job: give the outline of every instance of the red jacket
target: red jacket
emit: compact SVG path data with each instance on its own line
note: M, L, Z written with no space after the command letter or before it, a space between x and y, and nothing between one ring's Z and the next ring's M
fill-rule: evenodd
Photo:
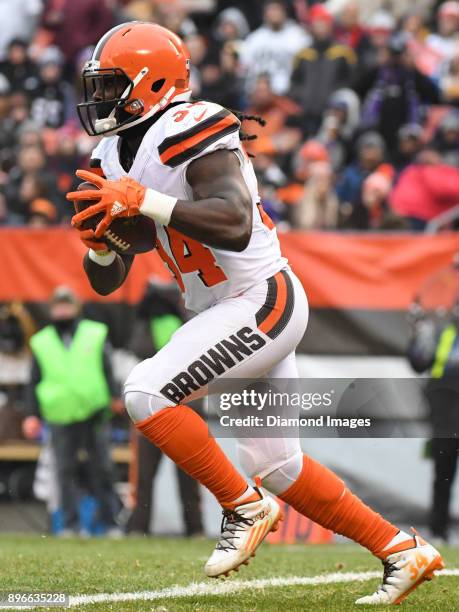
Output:
M428 221L455 205L459 204L459 169L442 164L434 165L419 165L413 164L403 171L390 196L390 204L394 211L405 217L413 217Z

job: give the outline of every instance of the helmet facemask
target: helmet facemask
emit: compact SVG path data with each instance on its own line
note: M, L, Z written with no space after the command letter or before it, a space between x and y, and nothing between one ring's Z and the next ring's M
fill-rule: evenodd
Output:
M133 82L121 68L100 68L94 65L97 62L91 61L84 67L82 75L84 96L84 102L77 105L77 110L81 123L88 134L92 136L102 135L116 132L127 127L138 118L144 110L144 106L142 100L130 98L134 88L147 73L149 68L142 69Z

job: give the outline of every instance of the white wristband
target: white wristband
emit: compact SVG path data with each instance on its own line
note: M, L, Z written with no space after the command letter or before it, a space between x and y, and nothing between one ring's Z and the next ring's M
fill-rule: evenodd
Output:
M95 263L101 266L109 266L114 261L116 257L116 253L110 250L106 251L101 251L97 252L92 249L90 249L88 253L89 259Z
M153 189L147 188L144 199L140 207L140 213L156 221L162 225L168 225L170 221L173 210L177 202L177 198L172 197L161 193Z

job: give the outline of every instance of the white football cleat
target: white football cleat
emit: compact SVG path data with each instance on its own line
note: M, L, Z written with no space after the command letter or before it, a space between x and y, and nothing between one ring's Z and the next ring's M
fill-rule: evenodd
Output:
M255 556L255 551L269 533L278 529L279 523L284 517L276 500L263 494L259 489L255 488L261 499L239 505L233 510L223 510L223 518L221 528L221 536L211 556L205 566L205 572L208 577L216 578L223 575L227 576L232 570L237 571L240 565L249 563L249 558Z
M371 595L359 598L355 603L360 604L375 605L400 604L411 592L425 581L433 579L435 570L444 569L444 563L440 554L434 547L426 542L413 530L414 534L404 549L400 550L401 545L395 546L393 552L389 551L388 556L383 560L384 572L382 585Z

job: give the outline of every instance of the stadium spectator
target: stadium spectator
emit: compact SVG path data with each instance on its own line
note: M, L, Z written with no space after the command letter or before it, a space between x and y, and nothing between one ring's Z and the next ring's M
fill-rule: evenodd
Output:
M266 0L252 0L250 3L245 0L216 0L216 8L218 13L229 7L233 8L234 7L238 8L244 15L248 22L251 31L253 31L262 25L263 15L263 10Z
M430 377L425 388L425 395L429 404L432 435L430 446L430 453L434 466L434 475L429 523L432 534L436 539L438 545L447 543L450 535L451 513L450 508L451 496L454 484L459 453L459 440L458 367L458 345L459 309L457 303L441 325L419 307L416 307L415 316L411 318L410 340L407 350L407 357L413 369L418 373L429 373Z
M12 40L8 45L6 57L0 64L0 73L4 75L8 81L12 90L21 91L29 91L35 87L38 81L37 74L36 65L28 56L28 44L22 39L18 38Z
M398 132L398 144L396 153L394 157L394 165L397 173L399 173L412 163L413 163L423 147L423 132L422 127L418 124L406 124L401 127Z
M316 162L311 165L309 173L309 178L305 184L304 195L297 207L295 211L296 228L306 230L328 230L337 228L339 219L339 201L334 190L334 180L332 166L327 162Z
M147 21L156 22L155 3L148 0L129 0L120 6L120 2L115 9L115 21L121 23L129 21Z
M459 42L458 42L450 59L444 63L439 75L439 86L441 90L443 100L449 104L454 104L456 107L459 103Z
M302 125L305 136L311 136L316 133L320 125L322 113L332 93L336 90L350 85L353 77L353 70L357 61L355 53L351 48L344 45L336 44L332 36L334 27L333 18L324 6L317 4L312 7L309 13L310 28L313 38L312 44L298 53L295 58L291 82L290 95L303 109Z
M305 142L293 157L292 166L292 175L290 180L285 184L278 188L276 192L277 199L281 202L288 205L287 209L296 207L302 199L304 195L304 186L309 178L312 165L317 162L328 162L330 157L326 147L318 140L311 139ZM292 217L295 212L289 212L287 216Z
M359 111L360 107L359 99L351 89L339 89L331 97L323 114L323 119L317 137L326 147L330 156L334 170L337 171L344 167L350 159L354 136L359 123L360 117Z
M273 90L277 95L283 95L289 90L292 62L296 53L309 44L310 38L303 28L288 18L285 2L281 0L267 0L264 5L263 14L263 25L248 36L242 48L241 55L241 63L246 73L246 91L250 91L253 87L253 83L260 74L268 74Z
M381 10L373 14L369 20L366 27L368 34L368 45L361 49L358 55L358 74L364 71L373 68L378 65L379 58L387 44L387 40L394 31L396 27L396 22L393 16L386 11Z
M78 139L79 133L73 125L68 125L58 131L58 137L55 149L50 157L48 166L56 177L57 187L62 199L67 192L76 189L80 181L75 175L75 168L83 165L86 157L80 152ZM73 209L67 205L68 214L64 208L62 218L66 219L73 213Z
M441 4L438 9L437 14L437 32L428 36L426 42L429 48L437 53L440 58L445 59L449 59L453 55L459 39L459 1L451 0Z
M0 60L3 60L7 54L8 47L13 40L20 37L24 40L30 41L33 37L37 25L43 8L44 0L0 0L0 14L2 17L2 27L0 30Z
M359 137L356 144L357 158L356 162L351 162L344 170L337 184L337 193L341 203L343 212L344 210L348 217L361 200L361 190L364 179L377 169L384 161L385 151L384 141L381 135L377 132L367 132Z
M54 291L49 306L50 324L31 337L30 344L33 356L27 402L28 415L23 424L25 436L35 438L41 427L41 420L48 425L51 435L51 443L56 459L60 503L63 511L64 528L62 535L78 535L79 529L77 477L78 451L86 450L90 464L91 488L99 504L100 519L107 529L107 534L114 537L121 535L115 519L115 498L109 442L109 420L110 408L119 413L121 401L113 377L110 350L107 340L107 325L80 318L80 305L74 293L66 287L59 287Z
M406 218L412 230L421 231L425 228L426 223L445 211L459 203L459 169L448 166L444 164L440 155L436 150L426 149L418 155L416 163L410 165L401 174L390 196L391 207L401 216Z
M16 127L10 117L11 111L11 101L9 81L0 73L0 184L4 184L7 180L6 173L14 162L14 149L16 142L15 135L16 131Z
M293 151L301 141L301 130L295 127L295 118L301 113L301 108L287 97L275 95L268 76L263 74L256 79L249 96L247 114L260 117L265 124L253 121L247 131L257 138L247 142L246 149L254 155L262 154L282 156Z
M31 110L30 115L33 121L39 126L56 129L62 127L66 121L72 118L76 119L75 104L72 87L62 79L62 55L56 47L48 47L41 56L39 62L39 78L37 83L30 93L31 101Z
M42 27L47 36L48 43L57 46L63 54L66 64L65 73L67 77L73 77L73 69L76 56L81 50L90 45L94 45L113 24L113 12L111 3L106 0L65 0L50 0L46 4L42 19Z
M154 3L154 21L174 32L186 40L190 36L199 33L196 25L190 16L185 3L181 0L169 0L166 2L158 2Z
M48 227L54 224L57 218L57 212L55 206L49 200L42 198L36 198L31 202L29 210L28 221L29 227L40 228Z
M239 74L239 57L237 49L232 42L227 42L222 48L219 55L219 63L215 64L207 61L202 67L201 74L201 90L200 97L211 100L223 106L228 107L233 109L240 108L242 100L241 89L242 91L242 80Z
M422 12L415 7L412 7L403 17L400 29L410 35L410 42L415 41L422 45L424 45L429 32L428 28L426 26Z
M169 340L172 335L185 322L185 315L178 288L173 284L152 278L147 285L142 299L139 304L135 323L128 348L138 359L143 360L154 356ZM132 465L135 505L127 524L127 532L132 533L149 534L152 515L152 495L154 480L163 456L161 450L133 429L135 455L132 459ZM176 469L186 536L202 535L203 531L199 483L177 467Z
M413 0L358 0L360 10L363 22L367 23L368 19L375 13L384 8L397 20L401 19L413 6ZM439 0L416 0L416 7L422 14L427 16L432 9L433 4ZM346 0L327 0L327 5L332 12L336 13Z
M453 166L459 167L459 113L456 111L452 111L444 116L441 120L437 130L429 145L441 154L443 163Z
M193 93L193 97L197 99L201 98L202 75L202 71L207 54L207 44L204 36L200 34L194 34L187 37L186 41L188 50L190 55L190 87Z
M0 190L0 227L5 227L18 226L22 224L22 218L18 215L10 211L7 205L7 201L4 193Z
M365 53L370 47L371 43L368 35L360 20L360 8L357 0L347 0L337 15L334 37L337 43L345 45L353 49L358 57Z
M249 26L247 20L242 11L234 7L229 7L218 14L215 27L211 35L208 53L208 60L212 60L217 63L221 50L225 47L227 43L233 43L234 52L240 52L244 41L250 32Z
M414 66L413 58L407 44L408 39L406 33L395 33L389 39L381 62L379 66L362 74L356 86L356 91L363 102L361 128L366 129L377 129L383 136L390 152L395 149L397 142L397 134L400 127L406 123L420 123L422 119L422 104L437 104L440 100L439 91L435 84Z
M24 223L28 220L31 202L38 198L48 198L57 205L61 205L63 211L68 209L65 203L60 200L55 177L51 172L45 170L46 162L46 156L43 149L40 145L22 146L18 153L17 166L12 169L9 174L9 179L5 187L5 191L9 209L16 214L21 216Z
M352 207L346 204L341 206L341 227L364 231L403 230L408 228L408 223L393 211L389 201L395 170L390 164L381 164L363 180L360 194L354 202Z
M256 170L256 174L258 182L260 199L264 210L275 224L282 226L283 222L289 222L290 215L288 210L278 196L279 187L285 185L286 177L280 168L271 161L269 156L260 156L260 159L263 159L264 167L259 163Z
M6 170L10 170L15 164L18 151L16 149L19 133L27 123L30 111L30 107L27 95L23 92L10 92L6 89L5 94L5 111L9 111L0 124L1 128L0 133L0 142L4 142L2 149L2 157L8 161Z
M0 122L6 119L10 112L10 90L11 92L10 84L7 78L2 74L0 74Z
M402 230L407 229L408 225L405 220L394 213L390 206L388 199L391 191L394 174L394 170L392 166L383 163L378 169L367 177L364 181L362 187L362 206L359 206L354 209L354 217L349 220L349 224L358 229L369 230Z
M417 136L405 131L415 124L442 154L447 164L456 164L456 133L441 126L441 117L450 113L451 107L428 108L441 100L456 106L459 88L457 46L451 58L444 61L435 47L440 39L449 47L457 39L457 2L443 2L438 11L438 33L429 37L426 25L434 18L432 0L420 0L417 4L355 0L329 0L326 4L301 0L258 0L250 2L218 0L214 12L209 12L210 3L156 2L141 0L119 3L91 0L76 3L69 0L30 0L19 7L24 11L35 5L35 21L44 7L40 30L34 36L32 27L8 36L0 62L0 185L7 198L8 216L28 224L31 201L48 199L57 211L56 222L66 222L71 210L61 197L70 181L75 187L74 167L83 166L94 143L82 132L75 115L75 101L81 98L79 71L90 56L92 43L113 23L135 18L157 21L185 36L191 54L191 85L194 99L207 98L227 107L266 118L265 128L254 122L244 125L244 132L258 136L256 141L246 141L267 199L278 222L291 218L292 208L283 204L296 203L302 198L306 176L300 178L302 161L299 151L306 138L324 143L340 190L349 180L349 168L360 166L355 141L361 133L374 129L383 137L397 174L412 163L422 143ZM22 182L21 161L23 148L32 147L34 157L37 146L47 151L40 172L29 172L21 194L17 184ZM296 70L292 75L293 56L297 55ZM360 190L356 200L362 205Z
M424 22L421 11L414 8L405 15L401 25L401 31L407 35L407 43L415 64L420 71L430 77L436 75L443 61L443 57L437 52L430 47L427 43L429 32Z

